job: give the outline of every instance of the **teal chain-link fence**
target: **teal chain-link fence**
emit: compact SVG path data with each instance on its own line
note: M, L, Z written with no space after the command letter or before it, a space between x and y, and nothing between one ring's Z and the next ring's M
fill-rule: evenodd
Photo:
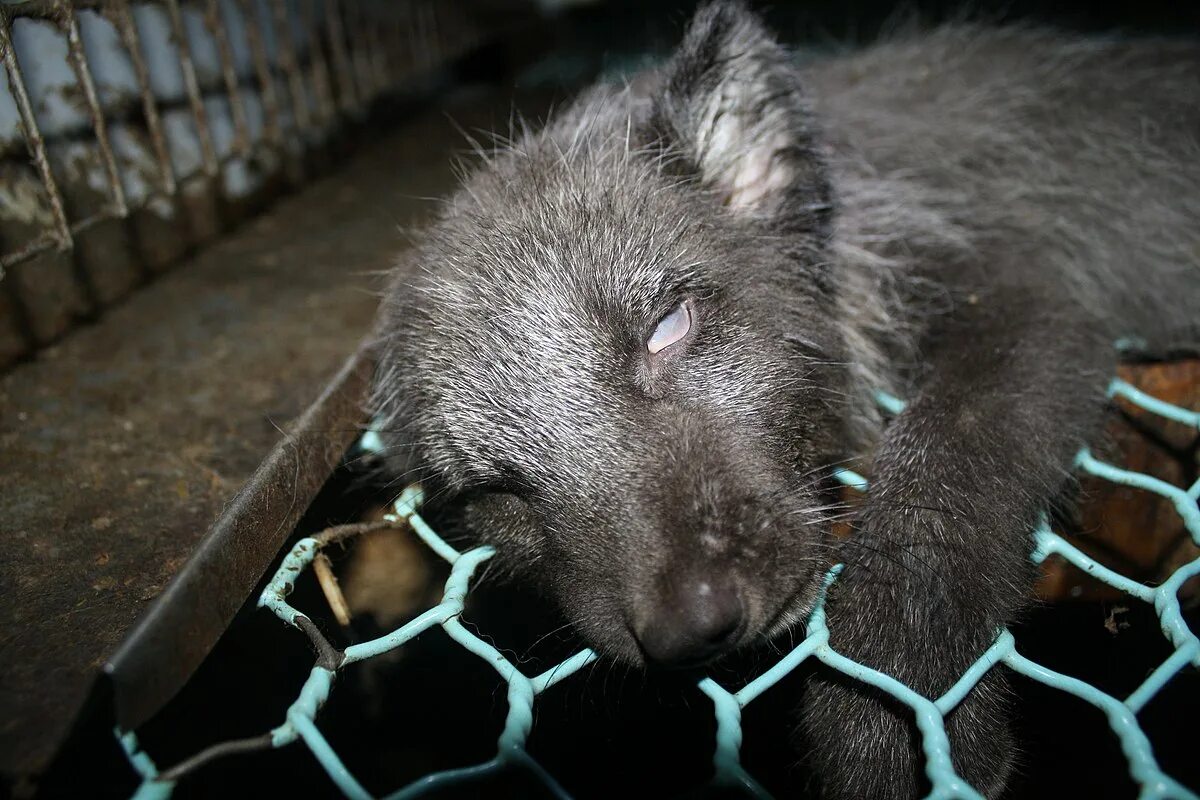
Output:
M890 694L913 709L922 740L926 773L933 787L929 798L979 800L982 795L954 772L943 719L989 671L1001 663L1024 676L1082 699L1103 712L1120 744L1142 800L1200 797L1162 772L1136 716L1149 700L1186 666L1200 667L1200 639L1187 627L1177 594L1182 584L1200 572L1200 557L1180 567L1162 584L1154 588L1123 576L1086 555L1043 523L1035 533L1033 560L1039 564L1054 553L1096 579L1154 607L1173 652L1123 701L1081 680L1056 672L1021 656L1011 632L1000 630L994 643L941 698L925 698L889 676L846 658L831 648L821 601L810 616L805 639L774 665L735 693L708 677L698 687L712 700L716 719L713 784L741 788L750 796L765 797L769 794L740 764L741 710L809 657ZM129 732L116 732L142 780L136 799L169 798L178 780L214 759L232 753L304 743L346 797L358 800L371 797L323 736L315 721L332 689L339 669L400 647L431 628L440 626L454 641L492 666L507 686L507 715L495 756L482 764L427 775L387 796L393 800L420 796L451 784L477 781L501 770L526 769L553 794L566 799L570 794L526 751L537 696L556 683L567 679L597 658L591 650L583 650L536 677L526 676L503 654L464 627L460 619L474 572L495 553L491 546L458 551L437 535L418 514L423 495L419 486L409 486L395 502L391 520L406 523L451 569L441 601L397 630L379 638L337 650L324 637L311 620L286 602L295 581L325 546L344 535L307 537L296 543L261 596L260 604L309 636L319 656L297 699L286 711L283 723L262 737L221 743L162 773ZM1076 459L1077 468L1091 475L1163 496L1173 503L1194 542L1200 545L1200 480L1187 489L1103 462L1084 449ZM1150 412L1200 430L1200 414L1160 401L1117 379L1109 391ZM843 483L864 490L868 488L864 477L843 469L837 476ZM879 401L891 414L901 411L904 403L890 396ZM827 576L826 587L837 578L838 566Z

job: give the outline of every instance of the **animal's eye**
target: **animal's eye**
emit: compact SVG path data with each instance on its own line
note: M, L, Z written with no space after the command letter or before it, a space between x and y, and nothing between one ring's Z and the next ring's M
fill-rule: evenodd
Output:
M685 337L691 329L692 317L687 301L681 303L661 320L647 341L646 346L649 353L655 354L676 343Z

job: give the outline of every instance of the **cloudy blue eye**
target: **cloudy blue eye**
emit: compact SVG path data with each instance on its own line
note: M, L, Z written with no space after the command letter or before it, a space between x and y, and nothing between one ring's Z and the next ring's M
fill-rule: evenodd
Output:
M690 310L687 303L683 302L661 320L647 341L646 346L649 353L655 354L676 343L685 337L690 330L692 321Z

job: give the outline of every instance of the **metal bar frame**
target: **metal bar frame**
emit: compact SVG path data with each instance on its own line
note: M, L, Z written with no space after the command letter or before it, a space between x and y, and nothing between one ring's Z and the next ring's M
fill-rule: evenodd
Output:
M178 0L165 0L165 3L178 50L186 97L192 112L194 125L200 145L204 173L213 179L219 174L220 168L213 143L201 92Z
M90 117L108 182L112 212L118 218L125 218L129 212L120 175L108 134L108 123L99 102L92 75L83 46L75 11L69 2L58 0L57 4L61 12L60 27L65 29L72 68L83 91L85 103Z
M17 59L11 33L12 19L9 7L0 6L0 58L4 63L10 89L17 107L23 134L29 151L47 194L54 223L55 242L59 250L70 250L73 246L73 239L61 194L49 163L44 139L38 126L25 84L24 77ZM19 262L8 257L0 259L0 268L8 268ZM27 257L32 258L40 249Z
M187 174L178 174L172 161L160 101L153 92L143 42L128 0L26 0L0 6L0 54L17 110L24 141L46 197L52 224L39 236L0 256L0 273L50 251L72 251L76 236L106 220L127 218L134 210L125 194L120 167L108 130L111 123L100 103L92 70L82 43L77 13L81 10L96 10L113 25L132 65L140 100L140 109L160 178L137 207L161 197L176 204L182 184L202 175L214 180L231 160L252 157L256 144L251 135L243 88L219 0L203 0L204 24L216 43L224 94L228 97L234 130L233 148L223 156L216 151L179 0L157 0L156 5L165 8L184 83L184 98L200 148L201 168ZM444 43L430 39L441 34L436 5L425 0L368 4L360 0L301 0L301 21L312 41L303 64L297 54L286 0L233 0L242 13L264 120L262 145L285 156L288 148L277 76L282 76L291 97L294 129L307 146L315 124L337 125L339 118L360 118L381 92L435 63ZM97 143L109 195L105 209L80 220L69 220L61 189L55 177L12 40L12 24L17 17L53 23L67 39L69 63L75 75ZM263 25L271 26L276 46L274 65L267 51ZM316 104L310 108L305 73L309 72ZM324 25L316 18L317 2L325 3Z
M292 100L294 120L302 137L311 130L312 122L304 80L297 59L290 34L290 24L283 0L270 0L271 22L276 43L278 60L287 80Z
M251 153L251 140L246 113L240 90L240 83L226 31L222 21L219 0L207 0L205 7L205 23L217 46L221 67L222 78L230 107L234 130L233 150L248 158Z
M169 197L174 197L177 191L176 177L169 153L162 121L150 82L149 71L145 61L140 36L132 15L129 0L109 0L106 4L109 18L116 28L133 66L142 102L142 112L159 170L162 192Z

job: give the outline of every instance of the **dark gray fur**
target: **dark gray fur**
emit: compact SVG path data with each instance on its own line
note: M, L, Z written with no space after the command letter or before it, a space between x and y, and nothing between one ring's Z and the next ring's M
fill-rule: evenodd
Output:
M772 637L804 619L822 574L835 558L848 563L828 604L832 641L840 651L890 673L931 697L942 693L1027 601L1031 580L1028 531L1068 483L1073 453L1094 435L1118 337L1136 337L1155 353L1196 345L1200 288L1200 46L1188 41L1078 38L1044 30L957 26L906 37L800 68L742 5L717 3L699 11L673 60L623 86L597 86L537 132L525 132L470 176L400 269L383 308L374 406L397 472L416 471L434 493L459 503L473 536L496 543L507 570L557 603L587 641L614 658L641 664L647 620L669 626L673 609L694 607L695 586L720 583L736 593L745 620L730 646ZM900 798L919 790L921 765L909 714L832 675L811 685L801 708L798 741L830 798ZM1007 729L1003 676L995 671L948 719L954 760L962 775L991 797L1005 785L1016 751ZM874 485L848 545L834 549L820 486L830 464L852 456L869 463ZM645 338L682 297L697 310L691 334L664 355L647 355ZM870 395L878 387L911 399L909 408L883 430Z

